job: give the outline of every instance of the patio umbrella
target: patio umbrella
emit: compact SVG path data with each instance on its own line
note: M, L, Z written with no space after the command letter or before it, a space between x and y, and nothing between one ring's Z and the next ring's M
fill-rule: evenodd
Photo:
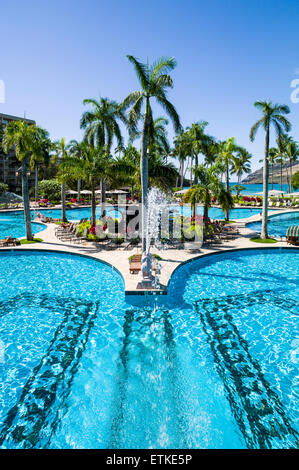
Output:
M92 191L88 190L83 190L82 189L81 194L90 195L92 194Z
M116 189L114 190L106 191L107 194L125 194L129 191L120 190Z
M76 191L72 190L68 190L67 189L66 194L72 195L76 195L79 193Z
M269 190L268 192L268 196L274 195L272 196L282 195L284 194L283 191L277 190ZM260 193L255 193L255 195L263 195L263 192L258 192Z
M288 227L286 234L287 237L298 237L299 235L299 225L292 225Z

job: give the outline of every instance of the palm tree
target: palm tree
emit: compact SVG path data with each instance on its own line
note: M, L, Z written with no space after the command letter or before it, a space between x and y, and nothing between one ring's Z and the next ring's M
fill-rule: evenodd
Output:
M198 166L198 158L199 154L208 154L208 147L214 143L214 139L210 136L205 133L205 129L208 124L208 121L201 121L199 122L193 123L191 127L187 127L187 133L190 139L191 153L193 159L194 156L195 164L195 168L199 167ZM197 184L197 178L194 173L194 184Z
M84 145L84 141L82 142L78 142L78 141L74 139L72 140L71 140L68 146L68 148L70 155L79 159L83 158ZM81 194L81 179L79 176L77 183L77 190L78 194L77 198L78 204L80 204Z
M50 140L48 131L41 128L37 128L36 143L34 150L31 154L30 163L30 169L34 170L35 176L35 201L39 200L38 199L38 195L39 189L38 180L39 166L42 164L48 166L51 157L50 153L53 146L51 140Z
M174 58L168 58L162 57L150 66L141 62L131 55L127 55L127 59L133 64L141 89L130 93L125 99L122 104L122 109L125 110L131 106L128 119L128 127L130 131L136 131L138 122L142 116L141 111L144 103L145 108L143 116L143 129L142 134L140 170L141 176L142 204L142 250L145 254L146 246L146 242L145 238L148 203L148 156L147 154L149 142L150 131L152 127L153 119L151 104L151 99L155 98L165 111L174 125L175 132L179 132L181 128L179 117L174 107L167 98L166 94L167 88L173 88L173 82L169 72L175 68L176 62Z
M174 138L174 149L172 150L172 154L174 157L178 157L180 164L180 186L182 190L183 188L184 181L185 175L185 163L189 155L190 147L190 145L189 138L185 132L182 132Z
M262 222L261 238L264 239L268 238L267 222L268 208L268 187L269 173L268 169L270 134L270 127L272 124L278 137L282 135L284 131L289 131L291 126L289 122L284 115L290 113L289 107L285 105L281 105L277 104L273 105L272 102L260 101L256 101L254 105L264 116L253 125L250 131L250 140L253 141L259 128L262 127L265 131L264 163L263 170L263 199Z
M66 217L66 184L73 175L69 172L67 168L63 166L59 166L58 180L61 184L61 195L62 217L62 222L66 222L67 218ZM55 142L56 158L59 161L66 160L69 155L68 150L68 146L66 145L65 138L63 138L59 141Z
M97 181L103 174L107 165L107 157L104 147L94 147L86 142L81 143L81 149L80 156L76 155L71 157L66 154L61 163L61 168L64 173L73 172L74 176L78 177L88 184L92 192L91 201L91 223L94 227L96 224L96 203L95 190Z
M223 165L225 174L226 190L228 193L230 190L230 184L229 186L230 178L230 169L233 167L235 159L235 152L237 152L239 147L236 145L234 136L224 141L219 143L219 150L218 159L219 163ZM229 219L229 212L228 208L225 212L225 220L228 221Z
M211 205L213 196L216 198L224 211L232 207L233 207L233 200L230 192L226 190L220 178L220 169L218 164L207 168L202 164L195 168L194 169L194 173L198 179L198 184L193 186L185 193L184 202L191 203L192 207L192 214L194 218L196 214L196 204L202 202L204 205L204 216L205 233L208 233L208 210Z
M269 150L269 162L271 166L271 188L273 191L273 184L274 170L274 166L278 161L278 149L275 147L271 147ZM282 189L282 181L281 183L281 191Z
M28 187L28 178L27 174L29 170L30 160L32 154L37 154L39 150L41 129L33 124L29 125L26 121L21 120L8 123L5 129L3 140L3 149L6 154L13 147L15 147L15 153L18 160L21 161L22 183L22 191L26 232L26 236L28 241L33 240L31 224L30 203Z
M110 99L101 97L99 101L92 99L87 99L83 100L83 105L91 105L91 109L83 113L80 122L80 127L85 130L84 139L85 140L94 146L100 149L105 149L107 157L110 155L111 147L115 136L118 146L123 146L123 141L119 123L119 121L126 125L127 121L124 110L120 107L118 103ZM104 179L101 179L101 191L102 217L105 213L104 207L106 199L106 183Z
M234 172L237 176L238 178L238 182L239 186L241 184L241 180L243 173L249 174L251 170L250 159L251 161L252 155L244 148L239 146L236 151L236 155L234 155L232 160L233 168L233 174Z
M290 174L290 185L289 192L292 192L292 169L293 163L297 161L299 156L299 147L297 142L295 141L290 137L287 144L286 149L287 156L289 160Z

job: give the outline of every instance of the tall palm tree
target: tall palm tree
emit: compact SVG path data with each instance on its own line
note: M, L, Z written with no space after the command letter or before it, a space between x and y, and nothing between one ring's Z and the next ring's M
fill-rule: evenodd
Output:
M141 176L142 204L142 250L145 254L146 246L146 241L145 237L148 205L148 157L147 152L148 148L150 131L153 121L153 115L151 105L152 98L154 98L162 107L174 125L175 132L179 132L181 128L179 117L174 107L167 98L167 88L173 88L173 82L169 72L175 68L176 62L174 58L167 58L163 57L159 59L150 66L142 63L133 56L128 54L127 58L133 64L141 89L130 93L125 99L122 104L122 109L126 110L131 107L128 118L128 126L131 131L135 131L139 120L143 115L143 129L142 134L140 170ZM142 116L142 110L143 104L145 108Z
M278 150L276 147L273 147L269 148L269 163L271 166L271 187L272 191L273 189L274 180L273 182L274 175L274 166L278 161ZM281 188L282 190L282 187Z
M212 137L205 133L205 129L208 124L208 121L201 121L192 124L191 127L187 127L187 133L190 139L191 152L192 158L194 157L195 164L195 168L199 167L198 166L198 157L200 153L204 154L208 153L209 146L213 144L214 140ZM197 184L198 180L194 173L194 184Z
M80 122L80 127L85 130L84 139L94 146L106 151L107 158L110 154L112 145L115 136L118 146L123 146L123 141L119 121L126 125L127 121L124 110L120 107L118 103L110 99L101 97L99 101L92 99L87 99L83 100L83 105L90 105L91 109L83 113ZM102 214L103 216L105 212L104 207L106 199L106 181L101 178L101 192Z
M84 140L83 142L79 142L73 138L68 145L68 148L70 156L77 157L75 158L79 159L83 158L84 146ZM77 198L78 204L80 204L81 194L81 178L79 177L77 181L77 190L78 194Z
M185 177L185 163L189 155L190 147L190 140L186 133L184 132L179 133L174 139L174 149L172 150L172 154L173 156L178 158L179 159L180 167L180 186L183 190L183 186Z
M297 142L295 141L290 137L287 144L286 148L287 158L289 159L290 177L290 183L289 192L292 192L292 169L293 163L297 161L299 157L299 147Z
M40 165L48 166L51 156L51 151L53 147L51 140L50 140L48 131L41 128L37 128L36 143L34 150L31 154L30 163L30 168L34 171L35 175L35 201L38 201L39 183L38 184L39 169Z
M230 190L230 169L233 167L235 159L235 154L238 150L238 147L235 142L235 138L233 137L219 143L219 148L218 161L224 166L226 189L228 193ZM228 208L225 212L225 218L228 222L229 218L229 212Z
M71 173L67 171L67 168L63 166L59 166L59 171L57 176L58 180L61 184L61 196L62 216L62 220L64 223L67 219L66 216L66 184L72 175ZM68 146L66 143L65 138L63 138L59 141L55 142L55 148L56 156L55 154L56 159L60 162L68 158L69 157Z
M41 129L33 124L29 124L24 120L20 120L18 121L13 121L7 124L5 129L2 146L5 153L6 153L13 147L15 147L15 153L18 160L21 161L22 179L22 193L23 199L26 234L27 240L33 240L31 224L30 203L28 187L28 178L27 174L29 170L31 156L38 153L40 144L40 139Z
M193 215L195 218L195 211L196 203L202 202L204 205L204 216L205 234L208 230L208 210L211 205L213 197L216 197L223 210L233 207L233 200L230 192L225 189L220 177L220 170L219 165L217 165L206 167L202 164L193 170L198 179L198 184L193 186L185 193L184 202L191 203L193 210Z
M91 201L91 223L94 227L96 224L96 201L95 190L97 182L104 172L107 165L107 156L104 148L91 146L88 142L83 142L81 145L80 155L75 155L71 158L67 153L61 161L61 168L63 173L73 172L74 176L81 179L88 184L92 192Z
M232 171L237 175L238 179L238 183L240 186L242 176L244 173L249 174L251 170L250 159L251 161L252 155L244 148L239 146L236 151L236 153L233 157L232 162L233 166Z
M268 220L268 194L269 172L268 166L269 160L270 129L272 124L278 137L282 135L284 131L288 132L292 126L285 116L285 115L290 113L289 107L285 105L281 105L277 104L273 105L272 102L260 101L256 101L254 105L264 116L253 125L250 131L250 140L253 141L259 128L262 127L265 131L264 161L263 172L263 199L262 222L261 238L264 239L268 238L267 222Z

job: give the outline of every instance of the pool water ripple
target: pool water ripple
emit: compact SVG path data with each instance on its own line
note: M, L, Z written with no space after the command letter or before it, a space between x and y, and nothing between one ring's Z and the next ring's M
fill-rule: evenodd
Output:
M170 284L168 296L150 297L137 296L129 303L124 296L124 284L119 274L106 265L86 257L46 252L2 252L0 256L0 321L0 343L4 348L3 360L0 366L0 441L2 447L17 448L275 448L297 447L298 435L298 326L298 289L299 273L295 250L268 249L264 250L248 250L205 257L176 269Z

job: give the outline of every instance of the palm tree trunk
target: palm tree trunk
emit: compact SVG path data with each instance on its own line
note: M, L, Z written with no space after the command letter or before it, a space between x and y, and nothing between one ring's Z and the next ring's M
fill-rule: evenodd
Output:
M92 193L91 200L91 225L94 226L96 225L96 204L95 187L94 182L92 179L91 188Z
M282 192L282 185L283 187L282 182L282 157L281 155L280 166L280 189Z
M144 117L144 122L142 136L142 140L141 159L140 163L141 183L141 187L142 195L141 199L142 207L142 228L141 232L142 246L142 252L145 253L146 251L147 220L148 202L148 158L147 154L148 136L148 127L149 105L149 99L147 96L146 101L146 109Z
M101 185L100 183L101 189L101 216L103 219L106 215L106 211L105 207L106 201L106 182L103 180L101 180Z
M181 159L181 190L183 189L184 179L184 159Z
M269 123L266 130L265 143L264 157L263 180L263 200L262 221L261 238L264 239L268 238L267 224L268 218L268 181L269 177L268 172L268 165L269 143Z
M198 154L195 154L195 167L197 170L198 166ZM198 179L196 175L196 173L194 179L194 184L197 185L198 183Z
M289 179L288 166L287 166L286 167L286 182L288 190L289 193ZM287 165L287 162L286 164Z
M28 179L27 174L29 163L29 159L28 157L24 157L22 161L22 193L23 197L24 213L26 232L26 236L27 240L31 241L33 239L32 232L31 222L30 203L28 187Z
M78 204L82 203L80 202L81 196L81 179L78 179L77 184L77 190L78 194L77 199Z
M208 206L205 202L204 207L204 218L205 232L207 235L208 229Z
M37 202L38 198L38 188L39 190L38 185L38 167L39 166L35 165L35 202Z
M273 191L273 185L274 171L274 163L272 162L271 168L272 168L271 172L272 170L272 177L271 180L272 178L271 184L271 188Z
M290 161L290 189L289 191L291 194L292 190L292 159L291 157L289 163Z
M62 214L62 221L65 222L67 221L66 216L66 198L65 200L66 187L65 183L62 183L61 188L61 196Z
M226 191L229 192L229 165L227 161L226 164L225 172L226 182ZM229 221L229 209L225 209L225 220L228 221Z

